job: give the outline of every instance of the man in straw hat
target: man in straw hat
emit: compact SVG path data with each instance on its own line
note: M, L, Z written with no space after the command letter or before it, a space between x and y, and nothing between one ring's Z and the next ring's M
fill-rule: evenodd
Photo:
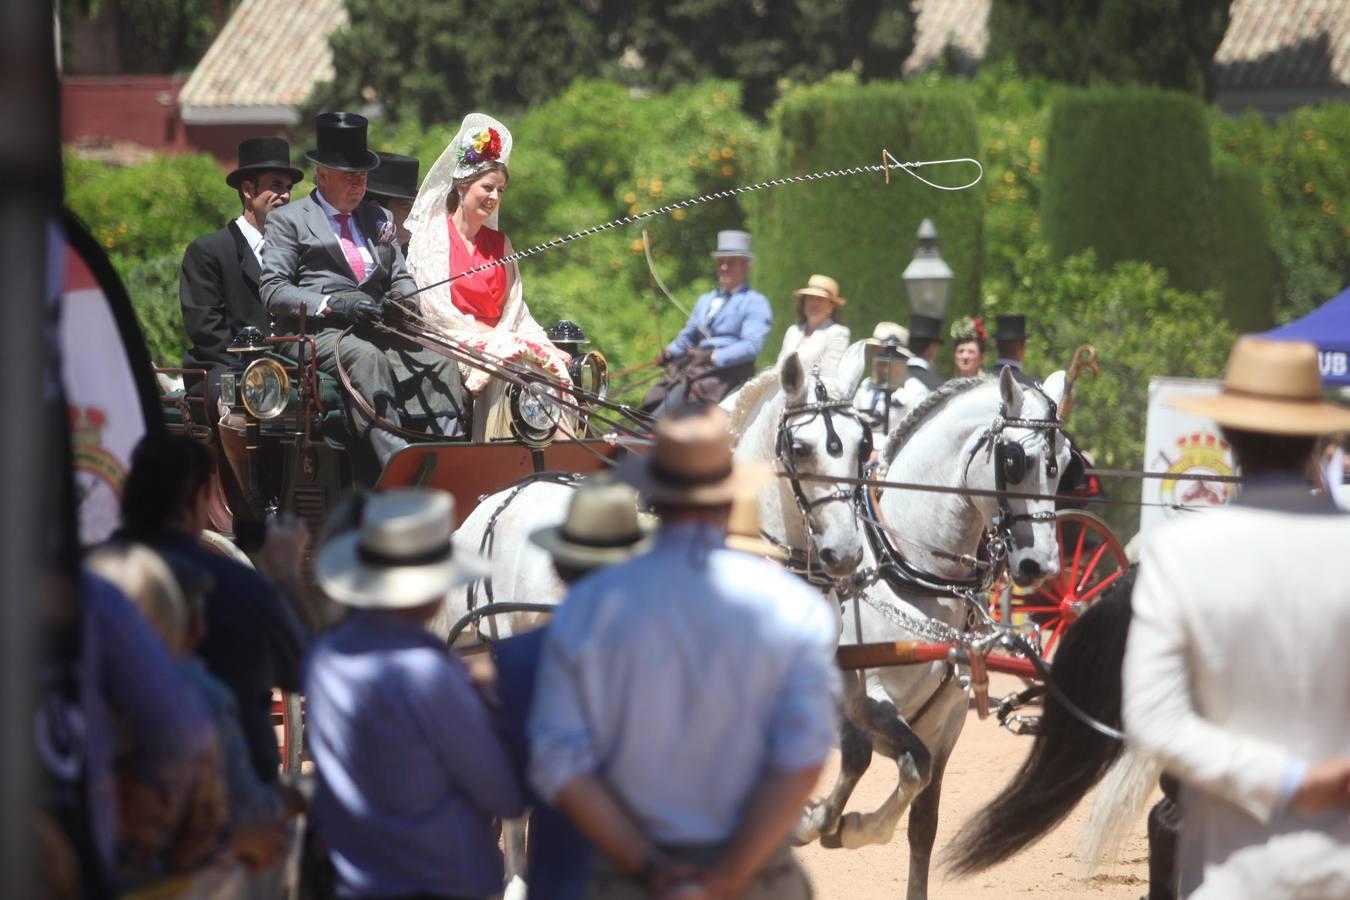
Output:
M770 474L762 464L734 460L725 414L714 409L679 412L658 422L651 454L632 458L620 474L648 498L663 524L652 551L591 575L572 588L549 626L530 723L532 784L544 798L563 809L600 850L591 869L588 898L655 897L683 882L691 895L802 899L810 891L786 844L834 741L839 675L833 660L835 629L829 611L812 589L768 561L725 548L726 525L734 496L763 485Z
M353 609L344 622L317 642L306 668L307 730L318 778L311 809L314 827L331 854L339 896L379 898L409 896L483 898L500 893L503 871L493 817L517 817L523 810L523 795L503 747L463 665L425 627L452 586L483 575L481 562L458 553L451 540L454 518L452 497L436 490L413 488L378 492L366 499L358 528L338 534L320 552L315 570L319 585L332 599Z
M1350 627L1350 517L1337 512L1326 497L1311 494L1306 478L1317 437L1350 430L1350 410L1323 402L1316 349L1310 344L1241 337L1232 350L1221 395L1174 399L1173 406L1217 421L1245 477L1241 493L1230 507L1176 519L1145 536L1123 671L1125 727L1136 747L1156 756L1182 783L1181 894L1201 898L1350 897L1350 670L1345 643Z
M530 540L549 553L560 581L569 588L593 571L625 560L650 548L656 525L654 517L638 513L636 493L627 485L592 477L577 488L562 524L535 530ZM560 811L532 796L527 880L532 900L569 900L583 897L594 848ZM534 694L540 657L547 632L547 626L499 641L495 646L496 682L506 743L522 780L527 770L529 755L527 721Z
M755 362L772 327L772 312L768 300L749 286L749 271L755 257L751 249L751 235L746 231L726 230L718 233L716 249L711 254L716 263L717 288L699 297L685 326L657 357L657 363L668 366L671 375L649 390L641 405L644 410L675 409L689 402L716 403L755 374Z
M376 425L362 406L395 426L418 426L434 435L453 436L464 432L460 414L465 402L457 365L436 353L390 336L378 326L396 323L411 310L416 313L415 284L407 270L391 212L371 202L365 202L368 174L379 166L379 157L367 149L367 119L354 113L321 113L317 120L317 148L305 154L315 167L316 191L268 217L260 292L279 334L295 333L302 310L315 339L319 369L336 374L338 353L361 403L348 403L354 431L368 439L381 467L408 443L404 436Z

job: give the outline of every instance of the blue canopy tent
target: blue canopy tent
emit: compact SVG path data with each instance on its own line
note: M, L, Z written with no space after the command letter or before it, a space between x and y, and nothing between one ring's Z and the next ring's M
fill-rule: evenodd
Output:
M1347 288L1318 308L1302 317L1265 333L1264 337L1282 340L1305 340L1317 346L1324 387L1350 387L1350 288Z

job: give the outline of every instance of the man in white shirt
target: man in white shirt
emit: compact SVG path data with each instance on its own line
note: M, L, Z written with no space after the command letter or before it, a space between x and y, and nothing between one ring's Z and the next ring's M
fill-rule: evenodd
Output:
M220 373L236 359L226 349L243 328L252 326L267 334L267 316L259 294L263 232L269 213L288 204L293 184L303 179L303 172L291 165L288 141L281 138L262 137L245 140L238 147L238 166L225 177L226 184L237 191L243 212L225 227L196 239L187 247L180 269L180 302L185 329L192 343L184 355L183 368L208 370L209 400L207 421L213 421Z
M1149 533L1143 544L1123 671L1123 713L1126 730L1136 749L1156 756L1182 783L1180 861L1181 895L1226 900L1350 896L1350 656L1344 647L1350 623L1350 516L1337 511L1327 497L1311 493L1307 480L1318 435L1350 431L1350 410L1323 402L1317 354L1312 344L1242 337L1233 348L1221 396L1177 398L1172 405L1218 422L1245 476L1242 492L1231 506L1179 518Z

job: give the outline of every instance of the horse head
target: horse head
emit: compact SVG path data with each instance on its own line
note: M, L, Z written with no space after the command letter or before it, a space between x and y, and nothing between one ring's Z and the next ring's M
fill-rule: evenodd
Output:
M863 538L854 501L857 491L854 487L810 480L801 476L813 475L848 478L859 477L872 449L870 431L848 400L816 370L807 373L795 352L784 359L778 370L783 399L772 405L777 414L774 453L781 477L777 501L784 512L795 506L798 516L782 515L788 544L799 549L807 540L827 575L836 578L852 575L863 558Z

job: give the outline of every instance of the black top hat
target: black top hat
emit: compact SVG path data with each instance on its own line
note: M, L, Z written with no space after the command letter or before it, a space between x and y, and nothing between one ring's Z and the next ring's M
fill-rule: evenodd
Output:
M238 146L238 167L226 176L226 182L231 188L238 189L241 182L251 174L266 171L282 171L290 174L293 184L303 179L303 171L291 165L289 144L285 139L276 137L258 137L244 140Z
M364 116L346 112L320 113L316 121L318 149L306 152L305 157L316 165L335 170L351 172L368 172L379 166L379 158L367 148L367 137L368 121Z
M995 341L1011 341L1026 340L1026 317L1022 315L997 315L995 323L995 332L993 337Z
M910 343L912 347L915 341L921 340L932 341L938 343L942 343L941 327L942 321L936 318L920 314L911 314L909 327L910 331Z
M398 154L377 151L375 154L379 161L378 167L367 178L367 196L376 195L380 197L415 200L418 190L419 162L417 158Z

